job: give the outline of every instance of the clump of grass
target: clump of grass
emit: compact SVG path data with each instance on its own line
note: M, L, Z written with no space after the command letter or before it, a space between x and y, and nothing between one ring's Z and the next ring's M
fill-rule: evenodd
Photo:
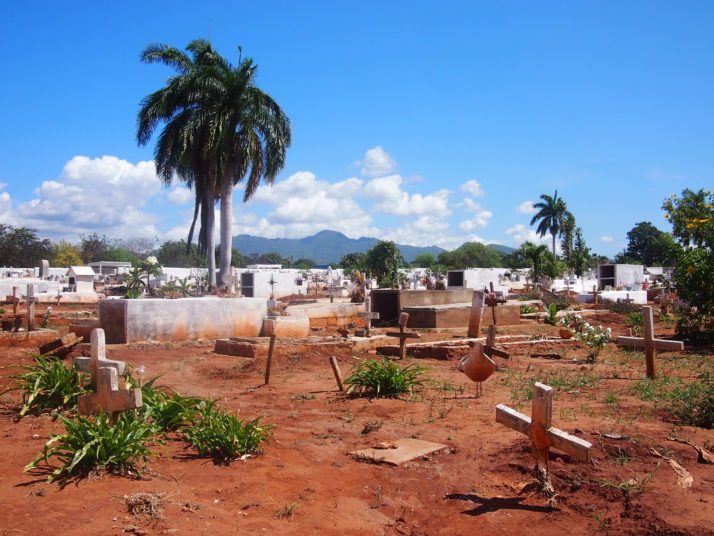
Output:
M35 356L33 365L19 366L25 372L9 377L15 381L15 385L0 394L4 394L11 391L22 391L22 404L18 418L21 418L29 412L38 414L49 410L57 412L75 407L79 396L85 393L89 382L89 376L78 371L73 367L67 368L60 359Z
M193 423L182 430L187 442L195 448L201 456L211 457L218 462L227 463L246 454L258 452L261 444L269 438L271 434L269 430L274 426L260 423L261 417L248 421L248 420L241 421L229 411L206 405L196 412Z
M427 378L421 378L429 370L415 363L402 367L395 362L387 360L361 359L351 375L344 381L345 385L349 385L348 393L355 391L377 397L398 397L403 393L411 393L415 387L423 385Z
M61 464L48 476L48 481L58 480L65 484L74 477L83 477L95 472L105 471L116 474L138 475L148 460L154 453L146 443L153 442L159 444L163 443L162 439L154 437L158 432L156 425L146 420L136 411L124 411L114 423L110 415L102 413L95 417L80 416L75 419L59 417L67 432L52 436L38 457L25 467L25 471L31 470L43 462L48 464L51 457L55 459Z
M632 329L633 335L638 336L642 336L644 328L643 314L640 310L640 312L629 312L625 321L625 325Z
M273 514L274 519L285 519L285 518L289 519L293 517L296 511L299 507L299 503L295 502L284 505Z
M714 429L714 378L707 372L698 374L698 380L675 387L669 394L669 409L682 424L709 429Z
M154 519L163 519L164 503L164 499L160 494L152 492L139 492L127 495L122 498L130 514L139 517L146 517Z
M317 395L313 394L298 393L291 398L298 400L306 400L315 399Z
M142 392L143 407L147 416L151 418L162 432L173 432L190 423L193 419L196 412L208 405L212 407L216 404L212 401L196 397L184 397L169 387L154 385L160 376L157 376L146 382L138 385ZM129 377L127 381L128 387L132 385L132 381Z

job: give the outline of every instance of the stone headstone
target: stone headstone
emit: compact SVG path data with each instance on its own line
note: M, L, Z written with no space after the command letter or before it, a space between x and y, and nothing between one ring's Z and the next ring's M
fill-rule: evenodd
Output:
M44 280L48 279L49 275L49 264L48 260L41 260L40 265L40 278Z

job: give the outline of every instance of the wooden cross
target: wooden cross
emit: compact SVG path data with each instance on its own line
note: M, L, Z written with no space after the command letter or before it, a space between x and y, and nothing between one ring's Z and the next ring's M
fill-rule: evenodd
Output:
M506 359L510 357L508 352L500 349L496 348L496 325L492 325L488 327L488 332L484 349L485 353L490 357L498 356Z
M468 337L479 337L480 333L484 302L484 292L478 290L473 292L472 304L469 321L468 333Z
M600 294L597 288L597 285L593 285L592 296L593 294L593 302L596 306L599 303L598 298L599 294Z
M647 378L654 379L656 376L656 369L655 362L657 350L670 351L680 351L684 349L684 342L659 339L654 338L654 332L653 311L651 306L642 306L643 314L644 334L644 338L628 337L618 337L616 341L616 346L635 347L645 347L646 371Z
M588 442L551 426L553 389L546 385L536 382L532 406L532 413L531 418L504 405L500 404L496 406L496 421L529 437L533 446L533 453L539 468L547 470L547 464L548 452L551 447L562 451L581 461L589 461L589 449L593 446Z
M629 293L627 293L625 299L620 299L617 301L621 303L625 303L629 304L634 302L634 299L632 299L629 297Z
M357 316L363 319L364 325L363 336L370 337L371 322L373 319L375 320L380 318L380 314L377 312L371 312L371 302L369 298L366 298L364 303L365 311L357 314Z
M90 337L91 347L91 357L80 356L73 359L73 364L79 371L89 373L94 377L98 369L104 367L112 367L116 369L118 375L123 375L127 365L121 361L106 359L105 334L104 330L100 328L92 329Z
M20 297L17 296L18 288L19 287L13 287L13 292L12 296L8 296L6 297L6 301L8 301L13 304L13 315L17 316L17 312L20 301Z
M25 298L27 302L27 309L28 331L35 331L35 305L37 301L37 297L34 296L34 286L31 284L27 284L27 294Z
M399 332L387 332L386 335L390 337L396 337L400 339L400 343L399 359L406 359L406 339L411 338L420 338L419 333L405 332L405 329L408 322L409 314L404 312L401 312L399 318Z
M90 366L95 392L80 396L78 400L78 410L81 415L95 415L103 411L111 415L114 420L119 412L137 408L142 406L142 394L140 388L124 389L119 389L117 369L113 366L105 366L100 359L105 353L103 330L95 329L92 333L92 357Z
M489 295L485 298L485 304L491 308L492 314L493 324L496 325L496 306L500 304L506 303L506 299L501 298L497 298L494 289L493 283L491 281L490 286L490 291Z

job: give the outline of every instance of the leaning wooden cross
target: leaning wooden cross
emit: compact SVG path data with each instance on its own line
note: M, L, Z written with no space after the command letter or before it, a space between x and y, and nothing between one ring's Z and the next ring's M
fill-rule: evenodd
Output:
M119 389L117 369L113 366L104 366L99 357L105 353L103 331L97 328L92 334L92 361L90 366L95 392L78 397L78 413L85 415L96 415L103 411L111 415L115 420L119 412L137 408L142 406L142 394L140 388L124 389ZM101 336L93 336L95 332L101 332Z
M400 339L400 343L399 359L406 359L406 339L411 338L420 338L419 334L405 331L408 322L409 314L404 312L401 312L399 318L399 332L387 332L386 335L390 337L396 337Z
M493 283L491 281L490 286L490 292L486 298L484 303L491 308L492 314L492 321L493 325L497 325L496 316L496 309L497 305L501 304L506 303L507 300L502 298L497 298L494 289Z
M494 325L489 326L486 340L486 344L484 346L484 352L490 357L499 356L497 357L508 358L510 357L509 353L496 347L496 326Z
M496 405L496 421L529 437L533 447L533 453L539 469L547 473L547 462L549 449L554 447L581 461L588 461L592 445L588 442L551 426L553 388L540 383L535 383L535 391L532 404L532 414L530 418L502 404Z
M364 302L365 311L357 314L357 316L363 319L364 323L364 329L356 331L355 334L359 336L370 337L371 321L376 320L380 318L380 314L377 312L371 312L371 302L369 298L366 298Z
M28 331L35 331L35 305L37 302L37 297L34 296L34 286L31 284L27 284L27 294L25 297L27 304L27 313Z
M7 296L6 299L7 302L12 303L13 307L13 315L17 316L17 312L20 301L20 297L18 295L17 297L18 287L13 287L13 292L12 296Z
M644 334L644 338L628 337L618 337L616 341L617 346L634 347L645 347L646 371L647 378L654 379L656 376L656 366L655 362L657 350L670 351L680 351L684 349L684 342L659 339L654 338L654 332L653 311L651 306L642 306L643 314Z

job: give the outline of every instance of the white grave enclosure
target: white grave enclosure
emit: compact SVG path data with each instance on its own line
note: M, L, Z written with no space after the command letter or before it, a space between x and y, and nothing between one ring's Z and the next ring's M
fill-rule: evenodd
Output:
M602 264L597 267L598 290L613 290L617 287L622 287L628 290L642 290L642 285L646 280L644 273L644 266L640 265L622 264Z
M510 287L504 284L507 279L505 274L512 271L505 268L473 268L462 270L448 270L446 278L447 290L471 289L478 290L489 289L491 284L493 284L495 293L500 293L504 296L508 294Z
M239 275L240 291L242 296L252 298L270 298L272 294L275 299L295 294L307 294L308 280L303 277L303 271L295 269L275 270L256 270L250 269L239 271Z
M85 293L94 293L94 284L95 272L90 266L71 266L67 271L69 291L82 294Z

